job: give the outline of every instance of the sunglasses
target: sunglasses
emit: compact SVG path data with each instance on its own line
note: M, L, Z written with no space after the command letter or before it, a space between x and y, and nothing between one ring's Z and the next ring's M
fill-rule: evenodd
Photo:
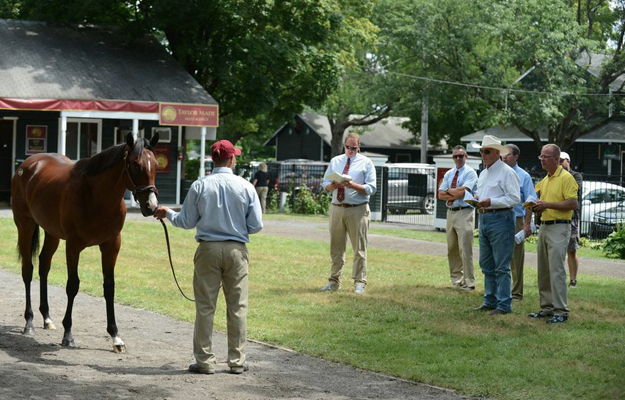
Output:
M358 149L357 145L356 147L345 145L344 146L345 148L352 151L357 151Z
M490 155L491 151L492 150L486 149L480 149L480 153L484 155Z
M460 154L456 155L452 155L452 158L455 159L461 159L465 157L465 155L463 154Z

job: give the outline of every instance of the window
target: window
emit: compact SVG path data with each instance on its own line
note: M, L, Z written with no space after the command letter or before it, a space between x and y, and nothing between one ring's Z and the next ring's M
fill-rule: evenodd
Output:
M159 137L159 143L171 143L171 128L156 127L152 127L152 138L158 131Z
M93 156L101 151L101 120L73 119L68 119L67 123L66 140L65 146L66 150L66 156L72 160L77 161L82 158L87 158Z
M115 140L114 145L121 144L126 142L126 137L128 133L132 133L132 129L127 129L121 128L121 129L116 127L115 130ZM143 138L144 136L144 132L141 128L138 132L137 138Z

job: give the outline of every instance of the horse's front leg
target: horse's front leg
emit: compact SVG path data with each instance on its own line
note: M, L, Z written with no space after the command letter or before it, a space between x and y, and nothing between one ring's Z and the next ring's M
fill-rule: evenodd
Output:
M65 347L75 347L75 343L71 332L72 324L72 315L74 300L78 292L80 284L78 273L78 266L80 253L84 248L68 240L66 243L66 256L68 276L66 287L67 303L66 313L62 322L65 330L61 345Z
M115 280L114 271L118 254L121 246L121 235L119 234L115 239L100 245L102 263L103 285L104 296L106 301L107 321L107 330L113 341L113 348L114 352L119 353L125 352L125 345L123 341L118 335L118 329L116 323L114 306L115 288Z
M53 256L58 248L60 240L46 232L43 248L39 256L39 266L40 288L40 311L44 319L44 329L49 329L54 330L56 328L49 314L48 291L48 275L51 268L51 261Z

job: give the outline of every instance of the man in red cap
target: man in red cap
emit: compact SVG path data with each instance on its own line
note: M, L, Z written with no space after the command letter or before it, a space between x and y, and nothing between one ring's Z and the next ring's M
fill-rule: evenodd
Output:
M211 148L211 154L215 167L211 174L195 181L190 188L180 213L163 206L158 208L154 216L159 219L168 218L174 226L186 229L196 228L195 238L199 243L194 259L194 289L196 314L193 344L196 362L189 366L189 371L194 373L215 374L217 360L212 348L213 321L219 290L222 284L227 308L228 364L231 373L240 374L249 369L246 360L246 323L248 292L248 252L245 244L249 242L249 235L260 231L263 227L260 201L252 184L233 173L237 158L242 152L226 140L219 140Z

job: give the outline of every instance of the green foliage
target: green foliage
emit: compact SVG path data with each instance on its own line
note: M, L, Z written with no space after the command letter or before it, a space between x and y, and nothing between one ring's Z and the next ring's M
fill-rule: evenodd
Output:
M296 192L291 191L290 196L293 196L293 212L300 214L327 215L331 199L329 195L325 190L318 193L313 193L307 188L301 188Z
M616 231L611 233L603 242L601 247L604 252L607 256L621 259L625 259L625 224L619 225Z
M279 192L276 190L270 189L268 193L266 202L267 211L270 212L275 213L279 211Z

